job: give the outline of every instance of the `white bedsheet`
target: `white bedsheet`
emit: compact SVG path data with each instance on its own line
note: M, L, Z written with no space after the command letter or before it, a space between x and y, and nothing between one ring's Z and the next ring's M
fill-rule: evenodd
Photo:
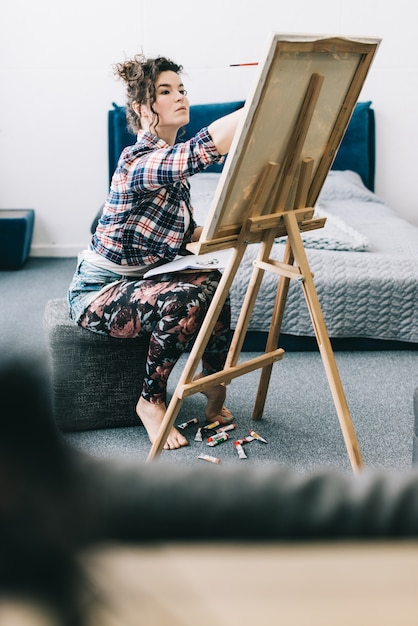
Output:
M381 199L366 188L357 174L350 171L330 171L318 201L318 208L331 218L319 237L319 231L305 238L305 246L328 332L330 337L359 337L418 342L418 228L400 217ZM314 336L313 329L301 286L297 281L291 281L282 328L283 333L301 336ZM266 272L248 330L268 331L277 285L278 277ZM198 223L205 222L219 178L218 174L200 174L192 178L192 198ZM258 243L248 246L243 262L231 288L232 326L235 326L252 270L252 261L257 256ZM272 258L282 259L285 244L277 242L273 247ZM342 243L346 234L352 245ZM357 251L344 249L356 246L360 246Z

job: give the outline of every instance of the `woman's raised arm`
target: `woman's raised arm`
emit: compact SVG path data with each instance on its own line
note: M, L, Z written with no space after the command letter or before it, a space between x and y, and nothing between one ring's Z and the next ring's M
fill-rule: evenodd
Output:
M228 153L237 127L242 115L242 108L216 120L208 126L209 133L219 153L224 154Z

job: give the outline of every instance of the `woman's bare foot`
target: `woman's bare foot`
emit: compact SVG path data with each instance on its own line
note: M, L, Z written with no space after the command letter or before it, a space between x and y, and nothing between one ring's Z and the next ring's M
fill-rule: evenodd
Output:
M218 420L221 424L226 424L232 421L232 413L223 405L226 397L226 389L225 384L222 383L202 391L208 400L205 412L207 422L211 423ZM194 377L195 380L202 378L202 374L199 374Z
M162 422L166 412L166 407L164 403L158 404L153 404L149 402L142 397L141 396L136 406L136 413L141 420L148 434L151 443L155 442ZM168 436L163 449L167 450L172 449L176 449L188 445L187 439L173 427Z

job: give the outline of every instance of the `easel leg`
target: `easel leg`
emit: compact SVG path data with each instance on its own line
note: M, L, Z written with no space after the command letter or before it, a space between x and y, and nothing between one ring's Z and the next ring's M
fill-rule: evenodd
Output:
M240 237L234 251L228 267L224 272L215 293L201 328L196 339L182 374L174 392L170 403L167 409L156 440L152 446L147 461L151 461L160 454L180 410L183 400L183 386L191 382L215 325L227 296L236 272L241 262L246 246Z
M232 367L236 365L240 356L245 337L261 284L264 274L264 270L254 267L240 313L232 339L226 362L226 367ZM267 262L274 242L274 232L270 232L260 245L260 250L258 256L258 260Z
M306 300L329 384L339 419L342 432L353 470L357 471L363 467L362 458L342 385L324 320L318 297L301 237L298 225L294 215L289 212L285 214L285 221L290 242L296 262L300 269L303 277L303 287Z
M273 312L271 324L267 340L265 351L269 352L277 347L279 339L290 282L290 278L282 274L279 281ZM306 206L306 199L313 169L314 161L310 158L306 158L302 160L296 192L295 199L295 208L301 208ZM264 412L265 402L272 372L272 364L263 368L260 376L260 380L252 416L254 420L260 420ZM285 265L293 266L294 260L294 255L288 238L283 257L283 261Z
M288 291L290 283L290 278L282 275L280 278L273 311L272 320L267 340L265 351L266 353L272 351L277 347L283 318ZM252 418L255 420L260 420L263 414L266 397L270 381L273 366L272 364L262 368ZM289 241L287 241L285 251L283 257L283 262L289 265L293 265L294 258Z

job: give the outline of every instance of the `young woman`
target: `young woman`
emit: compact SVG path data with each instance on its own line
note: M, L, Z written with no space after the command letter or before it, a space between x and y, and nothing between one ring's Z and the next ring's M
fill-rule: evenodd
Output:
M149 346L143 385L136 408L138 416L147 430L150 441L154 442L166 410L166 390L168 378L176 362L198 332L220 279L219 271L203 271L161 274L146 280L142 275L151 267L172 260L176 255L184 253L186 244L199 238L202 229L195 224L190 198L189 177L203 170L212 163L220 161L229 150L241 113L236 112L219 119L200 131L190 140L176 143L178 131L189 122L189 104L181 76L183 67L164 57L149 59L138 55L133 58L115 66L115 73L125 82L127 98L126 107L129 126L137 135L137 143L123 150L113 177L109 194L101 217L88 249L82 252L68 293L71 315L74 322L91 331L119 338L149 337ZM223 368L227 354L230 324L230 307L227 299L202 359L202 370L196 377L206 376ZM207 403L205 414L207 421L229 421L232 416L224 404L226 386L219 384L206 391ZM185 437L173 427L164 447L171 450L188 444Z

